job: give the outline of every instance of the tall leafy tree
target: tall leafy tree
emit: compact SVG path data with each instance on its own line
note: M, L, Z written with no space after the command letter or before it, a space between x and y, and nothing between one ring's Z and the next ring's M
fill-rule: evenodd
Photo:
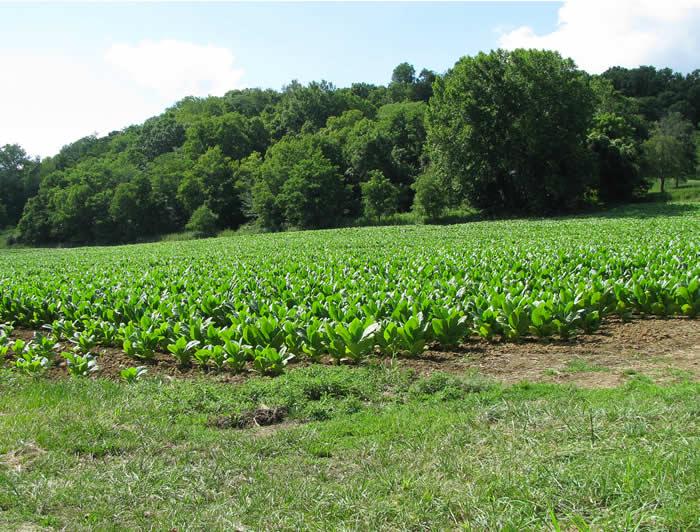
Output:
M160 116L152 118L146 121L141 129L138 141L138 149L149 161L162 154L169 152L182 145L185 140L185 129L176 119L173 113L166 113Z
M202 205L194 211L186 226L186 229L193 232L200 237L214 236L219 228L218 216L206 205Z
M623 95L635 98L644 117L649 121L659 121L667 114L671 112L677 112L696 126L700 120L700 69L685 75L675 72L668 68L658 69L652 66L641 66L633 69L614 67L603 73L603 77L610 80L616 89L620 91Z
M422 69L414 84L414 100L428 102L434 92L432 86L437 78L437 74L435 72L428 69Z
M150 181L152 207L158 214L155 221L156 225L156 232L174 232L182 229L188 218L185 208L178 196L178 188L195 163L181 151L174 151L160 155L149 164L145 172Z
M342 96L331 83L324 81L311 83L307 86L302 85L298 81L294 81L286 87L270 119L272 130L277 138L289 133L310 132L316 131L325 125L328 118L332 116L336 116L348 109L347 99Z
M678 187L680 181L685 180L690 176L694 174L697 161L696 156L695 129L690 121L684 119L680 113L676 112L670 112L659 121L655 128L655 133L665 136L669 136L677 140L681 146L680 161L681 168L674 176L675 186Z
M426 137L425 120L426 105L421 102L403 102L382 106L378 111L375 119L359 119L344 134L342 145L345 160L348 167L346 174L350 179L350 183L359 194L359 184L369 179L370 171L379 171L389 179L399 190L399 210L406 211L410 209L413 199L412 184L424 165L424 155L423 151Z
M337 168L319 152L314 152L308 157L297 162L290 170L289 177L283 185L277 200L279 206L284 215L286 224L293 227L306 228L321 228L334 226L342 215L343 187L342 180Z
M617 202L630 200L640 193L647 190L648 184L640 172L640 152L639 145L634 139L632 126L626 121L624 117L614 113L599 113L595 117L593 126L588 137L588 144L597 157L598 182L596 187L600 199L605 202Z
M28 199L35 194L38 188L38 161L32 160L19 145L13 144L0 147L0 228L6 225L13 225L17 223Z
M189 213L193 212L204 203L215 214L221 226L226 227L236 227L244 221L238 185L236 181L230 159L224 155L223 150L218 146L211 147L199 158L191 169L186 173L178 191L178 197Z
M577 69L574 63L554 52L520 49L510 52L500 50L462 58L436 85L428 115L429 137L434 163L440 172L456 180L460 192L473 206L494 211L544 213L571 208L584 199L591 173L591 160L586 144L586 136L594 112L594 95L586 75Z
M196 121L187 129L184 150L194 159L203 154L210 148L219 147L225 156L235 159L240 159L255 151L264 151L269 143L268 134L261 119L257 117L248 118L238 113L232 112L221 115L204 117Z
M643 143L644 165L647 175L659 179L661 192L665 192L665 183L667 179L674 179L678 180L687 172L688 164L688 156L686 148L680 138L675 134L673 129L659 122L654 128L651 137Z
M125 241L131 241L141 237L151 235L157 232L158 226L156 222L158 215L152 203L151 184L147 176L138 173L130 181L119 183L116 187L109 206L109 213L116 238Z
M343 181L336 166L325 156L317 140L311 134L286 139L272 146L266 154L265 159L258 169L255 182L252 187L252 210L259 223L269 229L278 229L287 226L306 228L333 226L345 213L343 207L344 188Z

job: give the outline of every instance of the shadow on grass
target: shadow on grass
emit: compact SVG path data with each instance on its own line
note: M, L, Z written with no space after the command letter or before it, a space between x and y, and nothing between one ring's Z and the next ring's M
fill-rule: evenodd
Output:
M700 213L700 204L684 203L668 203L661 200L652 199L646 201L622 205L600 211L596 211L588 213L583 217L608 218L633 218L644 219L660 217L680 217L695 213Z

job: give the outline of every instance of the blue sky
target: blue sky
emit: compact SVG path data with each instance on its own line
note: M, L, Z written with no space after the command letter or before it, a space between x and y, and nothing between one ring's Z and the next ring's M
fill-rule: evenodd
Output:
M241 81L244 85L278 88L295 78L305 82L323 78L342 86L357 81L386 83L395 64L406 61L440 71L447 69L461 56L497 47L499 32L527 24L540 31L551 29L556 23L559 4L554 2L452 3L245 3L80 5L0 5L0 47L42 51L58 48L76 56L98 59L103 50L115 43L135 43L145 40L169 39L225 47L234 53L236 66L245 70Z
M379 3L302 3L0 4L0 66L8 75L0 86L0 145L17 141L33 154L52 155L64 144L91 133L104 134L152 116L186 95L223 94L227 89L259 86L279 89L294 78L303 82L325 79L343 87L355 81L386 83L394 66L403 61L443 72L461 56L495 48L531 47L557 49L593 73L614 65L654 64L689 71L699 66L700 0L678 0L665 4L648 0L567 0L560 2Z

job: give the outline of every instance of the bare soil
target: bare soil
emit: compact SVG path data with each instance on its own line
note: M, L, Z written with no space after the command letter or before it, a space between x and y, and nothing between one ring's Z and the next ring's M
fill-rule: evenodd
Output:
M579 336L568 341L554 340L526 339L520 342L490 342L479 339L471 339L454 351L445 351L434 345L420 357L388 359L382 358L368 362L414 369L417 374L426 375L439 371L460 374L475 372L505 383L525 381L538 382L569 383L585 387L613 387L623 383L632 376L642 374L660 383L676 382L681 380L700 381L700 321L683 318L641 318L626 323L613 319L606 321L598 331L592 334ZM179 368L173 356L158 352L152 361L140 361L129 357L119 348L102 348L97 350L99 370L92 376L119 380L121 369L142 365L148 367L148 374L172 378L188 378L208 376L214 380L233 383L242 382L254 373L249 369L239 374L209 371L205 374L199 367ZM49 378L65 378L67 374L64 362L48 371ZM14 338L31 339L35 331L17 328L13 333ZM291 367L308 366L310 362L303 360L292 363ZM328 359L321 362L331 364L332 360ZM63 345L64 350L70 349L70 345Z
M253 427L265 427L282 423L287 417L288 411L286 407L274 407L260 406L253 410L247 411L237 415L219 417L210 421L210 425L219 428L234 428L243 429Z
M700 381L700 321L682 318L663 319L647 318L624 323L618 320L607 321L593 334L579 336L568 341L555 340L549 341L527 339L519 343L503 342L470 341L457 352L428 351L420 358L401 361L401 364L412 367L419 373L428 374L436 370L458 373L474 371L505 383L513 383L522 381L570 383L585 387L615 387L635 374L643 374L660 383L682 380Z

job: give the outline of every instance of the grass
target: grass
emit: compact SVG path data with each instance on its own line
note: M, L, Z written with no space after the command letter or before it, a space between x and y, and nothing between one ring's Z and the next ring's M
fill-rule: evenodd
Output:
M553 368L548 368L543 371L543 375L548 376L556 376L562 373L576 374L579 373L604 372L610 371L610 369L602 365L591 363L583 359L576 358L567 362L564 367L560 370Z
M655 180L649 192L650 197L656 200L663 201L679 201L683 202L692 201L700 201L700 179L692 179L685 182L681 182L676 189L674 180L667 180L664 193L660 193L660 182Z
M609 390L582 390L558 385L526 384L504 387L470 375L462 378L438 374L423 380L405 372L376 368L314 367L295 370L278 379L253 379L240 387L203 381L161 381L153 379L130 385L101 380L31 381L6 373L0 380L0 528L10 530L35 526L75 530L176 529L180 530L269 529L532 529L551 528L572 529L694 529L700 525L700 412L697 401L700 385L688 383L661 388L642 376L633 377L625 387ZM261 405L286 407L289 418L280 426L240 430L218 428L211 421Z
M421 225L426 223L420 215L413 211L408 211L385 216L380 219L372 219L362 216L357 219L349 220L339 226L340 228L355 227L394 226L402 226ZM444 214L435 220L431 220L430 224L445 225L464 223L483 219L476 210L465 207L447 209ZM218 232L217 237L230 237L243 235L262 234L267 232L258 226L253 221L235 229L225 229ZM173 242L193 240L198 238L193 232L184 231L162 235L153 239L162 242Z
M565 366L564 370L569 373L577 373L598 372L602 372L609 371L609 368L596 364L589 363L588 361L581 359L571 359Z

